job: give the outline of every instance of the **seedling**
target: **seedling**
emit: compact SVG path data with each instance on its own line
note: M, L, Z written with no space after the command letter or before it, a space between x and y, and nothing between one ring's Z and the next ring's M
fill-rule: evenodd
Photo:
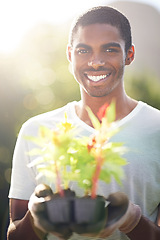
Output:
M109 183L113 177L120 185L124 175L123 166L127 164L127 162L122 156L126 150L126 149L121 142L111 142L111 137L119 131L115 124L115 103L113 102L109 105L104 105L97 114L98 118L93 114L90 108L87 107L88 114L95 129L95 134L89 137L77 138L77 127L72 125L67 119L67 115L65 112L64 121L59 123L56 129L50 129L45 126L40 126L38 137L27 137L27 139L33 141L38 147L33 149L28 154L38 156L29 165L29 167L37 166L36 167L39 173L38 178L41 175L45 175L49 182L55 182L57 191L62 196L64 196L64 189L67 189L70 181L77 181L80 187L84 189L86 194L95 199L98 185L98 180L102 180L107 183Z

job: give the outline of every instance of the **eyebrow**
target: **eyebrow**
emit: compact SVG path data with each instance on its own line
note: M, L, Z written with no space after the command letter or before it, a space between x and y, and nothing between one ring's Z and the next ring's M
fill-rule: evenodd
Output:
M83 43L78 43L80 44L77 44L75 48L85 48L90 49L92 48L88 45Z
M109 42L111 43L104 44L100 47L105 48L114 47L121 48L120 44L115 42ZM83 48L90 49L92 48L88 45L83 43L78 43L80 44L77 44L75 48Z
M102 45L103 48L114 47L121 48L120 44L115 42L112 42Z

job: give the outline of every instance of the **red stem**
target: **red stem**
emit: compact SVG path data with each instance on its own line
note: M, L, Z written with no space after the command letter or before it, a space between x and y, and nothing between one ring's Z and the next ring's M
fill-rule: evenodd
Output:
M94 175L93 174L92 182L91 197L91 198L95 198L96 197L96 193L98 181L101 170L101 168L103 163L103 159L99 154L96 159L97 163Z

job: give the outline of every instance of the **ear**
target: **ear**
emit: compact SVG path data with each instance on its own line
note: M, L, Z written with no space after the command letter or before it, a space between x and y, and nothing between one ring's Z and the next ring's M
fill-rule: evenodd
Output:
M134 45L132 45L129 49L127 53L126 60L125 61L125 65L130 65L133 60L134 60L135 50Z
M71 45L67 45L67 49L66 54L67 52L67 58L69 62L72 62L72 56L71 58L72 53L71 55L72 48Z

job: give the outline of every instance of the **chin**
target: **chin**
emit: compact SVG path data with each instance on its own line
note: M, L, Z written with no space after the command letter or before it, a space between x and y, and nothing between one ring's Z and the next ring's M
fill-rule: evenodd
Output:
M111 91L107 92L101 92L95 93L91 92L87 92L88 95L92 97L99 98L108 96L111 92Z

